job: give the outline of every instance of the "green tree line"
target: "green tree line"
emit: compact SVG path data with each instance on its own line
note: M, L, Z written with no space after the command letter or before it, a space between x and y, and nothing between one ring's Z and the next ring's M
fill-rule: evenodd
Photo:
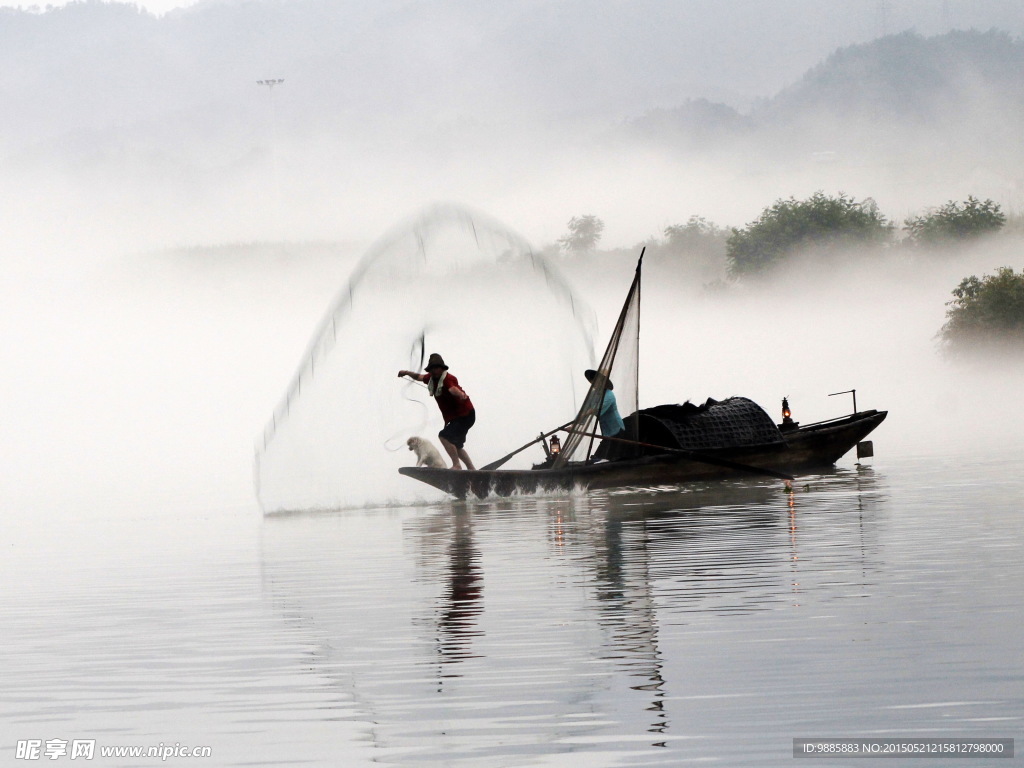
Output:
M661 238L650 238L635 247L645 247L652 258L663 259L682 271L719 270L733 282L756 282L771 275L800 256L823 264L848 259L853 252L878 255L899 251L930 255L955 252L1002 231L1008 220L996 201L969 196L963 201L952 200L905 219L900 226L882 214L872 198L858 200L844 193L829 195L819 191L805 199L778 199L744 228L724 228L698 216L691 216L686 223L666 227ZM953 292L954 300L948 303L946 323L938 334L946 351L957 355L990 342L1024 349L1024 271L1017 275L1011 267L1002 267L993 275L965 277ZM563 254L595 254L605 223L593 214L571 219L568 234L558 241Z
M764 209L756 219L741 228L720 226L703 217L693 215L683 224L675 224L664 229L662 238L649 238L635 247L646 247L649 253L679 259L682 266L688 260L721 258L732 280L750 280L770 275L796 257L807 256L820 260L846 258L851 248L873 253L896 248L938 253L957 249L999 232L1007 224L1007 218L996 201L968 196L965 201L952 200L904 220L901 227L885 216L871 197L860 200L841 192L832 196L819 190L806 199L779 199ZM567 234L558 240L558 250L567 255L583 255L597 252L605 224L597 215L587 214L570 219Z

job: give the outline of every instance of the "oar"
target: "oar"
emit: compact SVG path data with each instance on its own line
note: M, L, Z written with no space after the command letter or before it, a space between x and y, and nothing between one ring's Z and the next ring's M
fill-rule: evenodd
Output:
M795 480L792 476L775 470L751 466L716 457L709 456L684 449L666 447L644 442L614 437L606 437L595 433L575 432L585 437L593 437L626 444L652 448L665 452L676 453L684 455L692 460L748 473L773 477L789 481Z
M565 430L574 423L571 421L559 427L541 435L533 440L503 457L481 468L481 470L487 471L497 469L517 454L529 447L558 432Z

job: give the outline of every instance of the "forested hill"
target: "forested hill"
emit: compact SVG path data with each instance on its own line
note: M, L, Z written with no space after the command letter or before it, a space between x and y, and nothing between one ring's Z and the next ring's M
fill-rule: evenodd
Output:
M954 142L958 149L1013 150L1024 110L1024 42L1004 32L955 31L932 37L906 32L839 49L792 84L745 114L725 105L695 99L673 109L653 110L630 124L637 133L684 145L729 146L734 139L753 136L801 147L914 151L915 145Z
M881 38L869 43L840 49L809 71L794 85L786 89L759 110L759 118L786 122L826 110L842 118L857 117L932 121L946 118L950 110L995 108L1017 110L1024 106L1024 43L1004 32L953 31L940 36L926 37L910 32Z

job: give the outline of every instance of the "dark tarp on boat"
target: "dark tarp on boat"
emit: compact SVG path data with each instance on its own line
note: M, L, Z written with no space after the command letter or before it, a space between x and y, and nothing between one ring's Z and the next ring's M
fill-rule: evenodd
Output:
M758 405L747 398L735 396L722 401L709 399L699 407L691 403L655 406L630 415L625 420L628 434L639 417L639 441L665 447L695 451L704 451L716 449L776 445L781 449L787 443L771 417ZM604 441L595 455L599 458L614 459L637 455L636 450L630 446ZM643 453L656 453L655 449L645 448Z

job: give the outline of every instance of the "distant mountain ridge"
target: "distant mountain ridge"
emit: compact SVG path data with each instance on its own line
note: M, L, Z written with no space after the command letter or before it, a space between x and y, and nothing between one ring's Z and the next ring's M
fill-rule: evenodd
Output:
M754 122L785 120L786 114L827 104L837 87L852 104L869 105L882 89L915 91L905 78L924 86L942 68L910 65L901 56L967 62L984 78L1000 66L1011 69L1019 62L1019 44L1000 33L964 33L947 39L906 34L836 50L828 39L870 39L874 16L866 9L836 13L818 0L718 4L712 11L696 0L635 0L627 4L611 0L509 0L497 5L465 0L377 0L373 3L314 0L223 2L208 0L159 18L128 4L86 0L36 13L0 8L0 141L114 129L150 122L179 123L178 131L209 130L188 115L210 110L235 124L257 123L265 109L254 82L262 78L285 78L278 118L281 131L334 130L471 119L484 123L521 119L615 121L658 109L696 127L709 122L731 130L745 128L721 102L740 107L795 83L749 113ZM991 8L990 18L1006 18L998 2L978 0L973 9ZM905 1L917 14L935 13L932 3Z
M657 136L666 141L722 144L758 132L773 134L797 131L813 143L843 145L851 135L863 140L865 134L878 136L896 128L912 128L926 135L956 135L967 129L975 139L1010 141L1019 131L1020 120L1024 115L1024 43L1004 32L954 31L933 38L907 32L839 49L786 89L744 114L726 105L694 99L674 109L655 110L630 122L633 130L640 136Z
M926 38L911 31L840 49L809 71L797 82L772 99L759 111L761 119L790 121L804 112L827 109L844 117L887 117L933 119L941 118L943 111L955 106L969 105L982 95L993 98L1015 110L1024 104L1024 42L996 30L982 31L957 31Z
M664 207L734 222L772 198L821 189L909 199L908 207L971 194L996 197L1012 207L1024 200L1024 147L1017 136L1024 111L1022 43L1006 31L876 34L866 4L837 4L808 0L708 4L705 0L503 0L500 4L467 0L207 0L159 18L128 4L87 0L40 12L0 9L0 155L6 175L0 193L31 208L33 188L47 201L57 186L75 203L54 214L89 222L113 210L131 227L159 233L160 222L201 218L210 233L275 231L306 239L333 238L339 215L360 227L377 210L410 209L426 200L449 199L508 207L552 198L568 209L558 216L601 211L591 198L637 200L628 218L638 221ZM899 6L931 13L939 3L902 0ZM986 0L950 8L1007 7ZM279 88L256 84L265 79L284 79Z

